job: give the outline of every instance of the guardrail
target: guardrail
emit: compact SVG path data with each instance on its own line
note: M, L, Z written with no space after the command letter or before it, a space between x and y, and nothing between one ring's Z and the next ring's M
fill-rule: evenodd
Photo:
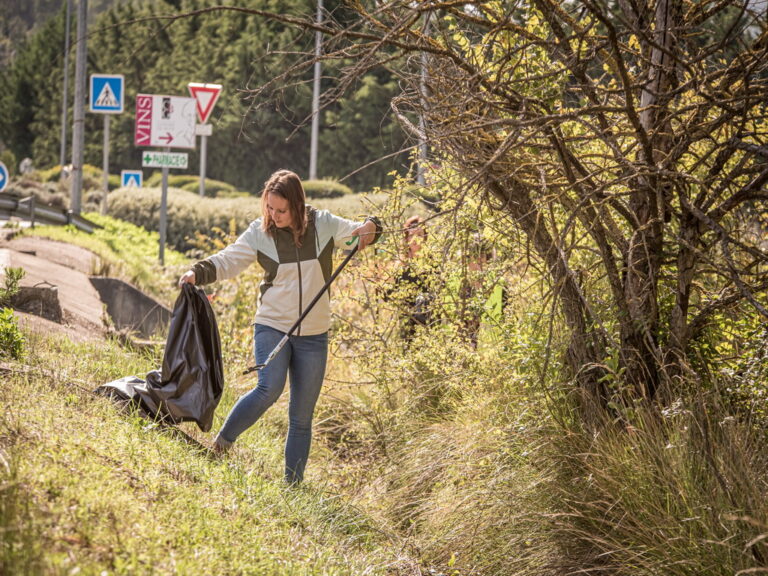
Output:
M60 209L36 204L34 196L19 198L5 194L0 194L0 220L7 220L13 217L29 219L31 226L34 227L35 223L58 225L65 225L70 224L83 231L91 233L100 226L74 213L70 210Z

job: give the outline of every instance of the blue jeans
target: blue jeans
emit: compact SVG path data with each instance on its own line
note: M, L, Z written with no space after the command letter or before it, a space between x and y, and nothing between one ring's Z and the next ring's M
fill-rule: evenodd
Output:
M301 482L310 450L313 413L323 383L328 353L328 332L319 335L307 336L291 336L288 342L267 367L259 371L257 387L240 397L230 412L217 438L217 442L226 447L257 421L271 405L275 403L285 389L286 377L290 373L289 428L285 448L285 480L290 483ZM286 334L271 327L256 324L254 334L254 347L256 363L263 363L269 354Z

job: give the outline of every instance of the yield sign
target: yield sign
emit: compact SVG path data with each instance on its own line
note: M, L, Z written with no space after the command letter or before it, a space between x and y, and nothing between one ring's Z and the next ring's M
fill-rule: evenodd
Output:
M201 124L206 123L221 93L222 86L217 84L189 83L188 88L191 96L195 98L197 114Z

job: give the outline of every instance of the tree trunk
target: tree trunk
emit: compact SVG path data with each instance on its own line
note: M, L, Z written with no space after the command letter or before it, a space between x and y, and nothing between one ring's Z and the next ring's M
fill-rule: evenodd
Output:
M566 356L566 361L578 384L587 394L590 400L602 406L606 405L607 395L601 379L605 374L602 363L606 355L605 342L595 327L587 304L574 273L570 268L564 255L549 232L538 210L523 186L515 182L507 183L507 187L498 182L491 182L487 187L491 194L503 203L506 210L515 220L530 240L536 251L546 264L559 298L560 308L571 331L571 337Z
M645 166L645 171L636 181L630 200L630 210L636 216L635 229L629 244L625 285L625 295L630 317L621 320L622 359L626 369L626 378L638 394L650 399L654 396L663 378L664 367L658 341L659 329L658 286L663 246L664 223L670 219L671 183L658 173L663 166L672 144L672 130L667 109L675 81L676 17L680 13L678 0L658 0L654 17L653 42L645 53L650 55L647 78L640 97L640 128L639 141L643 144L639 159Z

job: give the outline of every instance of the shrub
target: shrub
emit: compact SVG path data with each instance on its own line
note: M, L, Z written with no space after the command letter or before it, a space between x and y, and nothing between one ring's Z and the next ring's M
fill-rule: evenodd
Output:
M5 287L0 289L0 306L8 306L13 296L17 294L19 290L19 283L26 273L23 268L8 267L5 271Z
M179 189L168 188L168 216L166 241L178 251L185 252L197 247L196 235L207 234L217 229L230 230L230 222L234 220L236 233L242 233L252 220L260 216L260 198L252 196L225 198L201 198L198 194ZM157 189L147 189L122 188L110 194L109 208L110 215L153 231L159 230L159 219L161 191ZM381 197L366 198L355 194L342 197L310 202L317 209L328 209L340 216L358 220L362 215L376 212L371 205L383 201Z
M206 197L229 197L248 196L248 193L239 190L234 186L228 183L222 181L206 178L205 183L205 193ZM168 176L168 184L169 188L176 188L195 193L199 193L199 176L187 174L177 174ZM162 185L162 172L154 172L144 183L145 187L158 188Z
M17 163L16 158L12 151L8 149L4 149L0 154L0 161L4 163L8 169L10 174L13 175L16 171Z
M198 233L207 233L216 228L227 230L230 226L230 221L234 220L238 232L244 231L250 222L258 215L259 205L258 199L251 197L219 199L205 197L201 198L198 194L179 189L169 188L167 203L167 227L166 242L178 251L185 252L195 247L194 239ZM159 221L161 190L144 188L140 189L124 188L116 191L110 195L109 212L113 217L130 222L145 229L155 231L159 230Z
M353 193L352 189L336 181L330 180L305 180L302 185L308 198L336 198Z
M20 360L23 356L24 352L24 344L25 340L18 327L12 308L0 308L0 357L9 357L16 360Z

